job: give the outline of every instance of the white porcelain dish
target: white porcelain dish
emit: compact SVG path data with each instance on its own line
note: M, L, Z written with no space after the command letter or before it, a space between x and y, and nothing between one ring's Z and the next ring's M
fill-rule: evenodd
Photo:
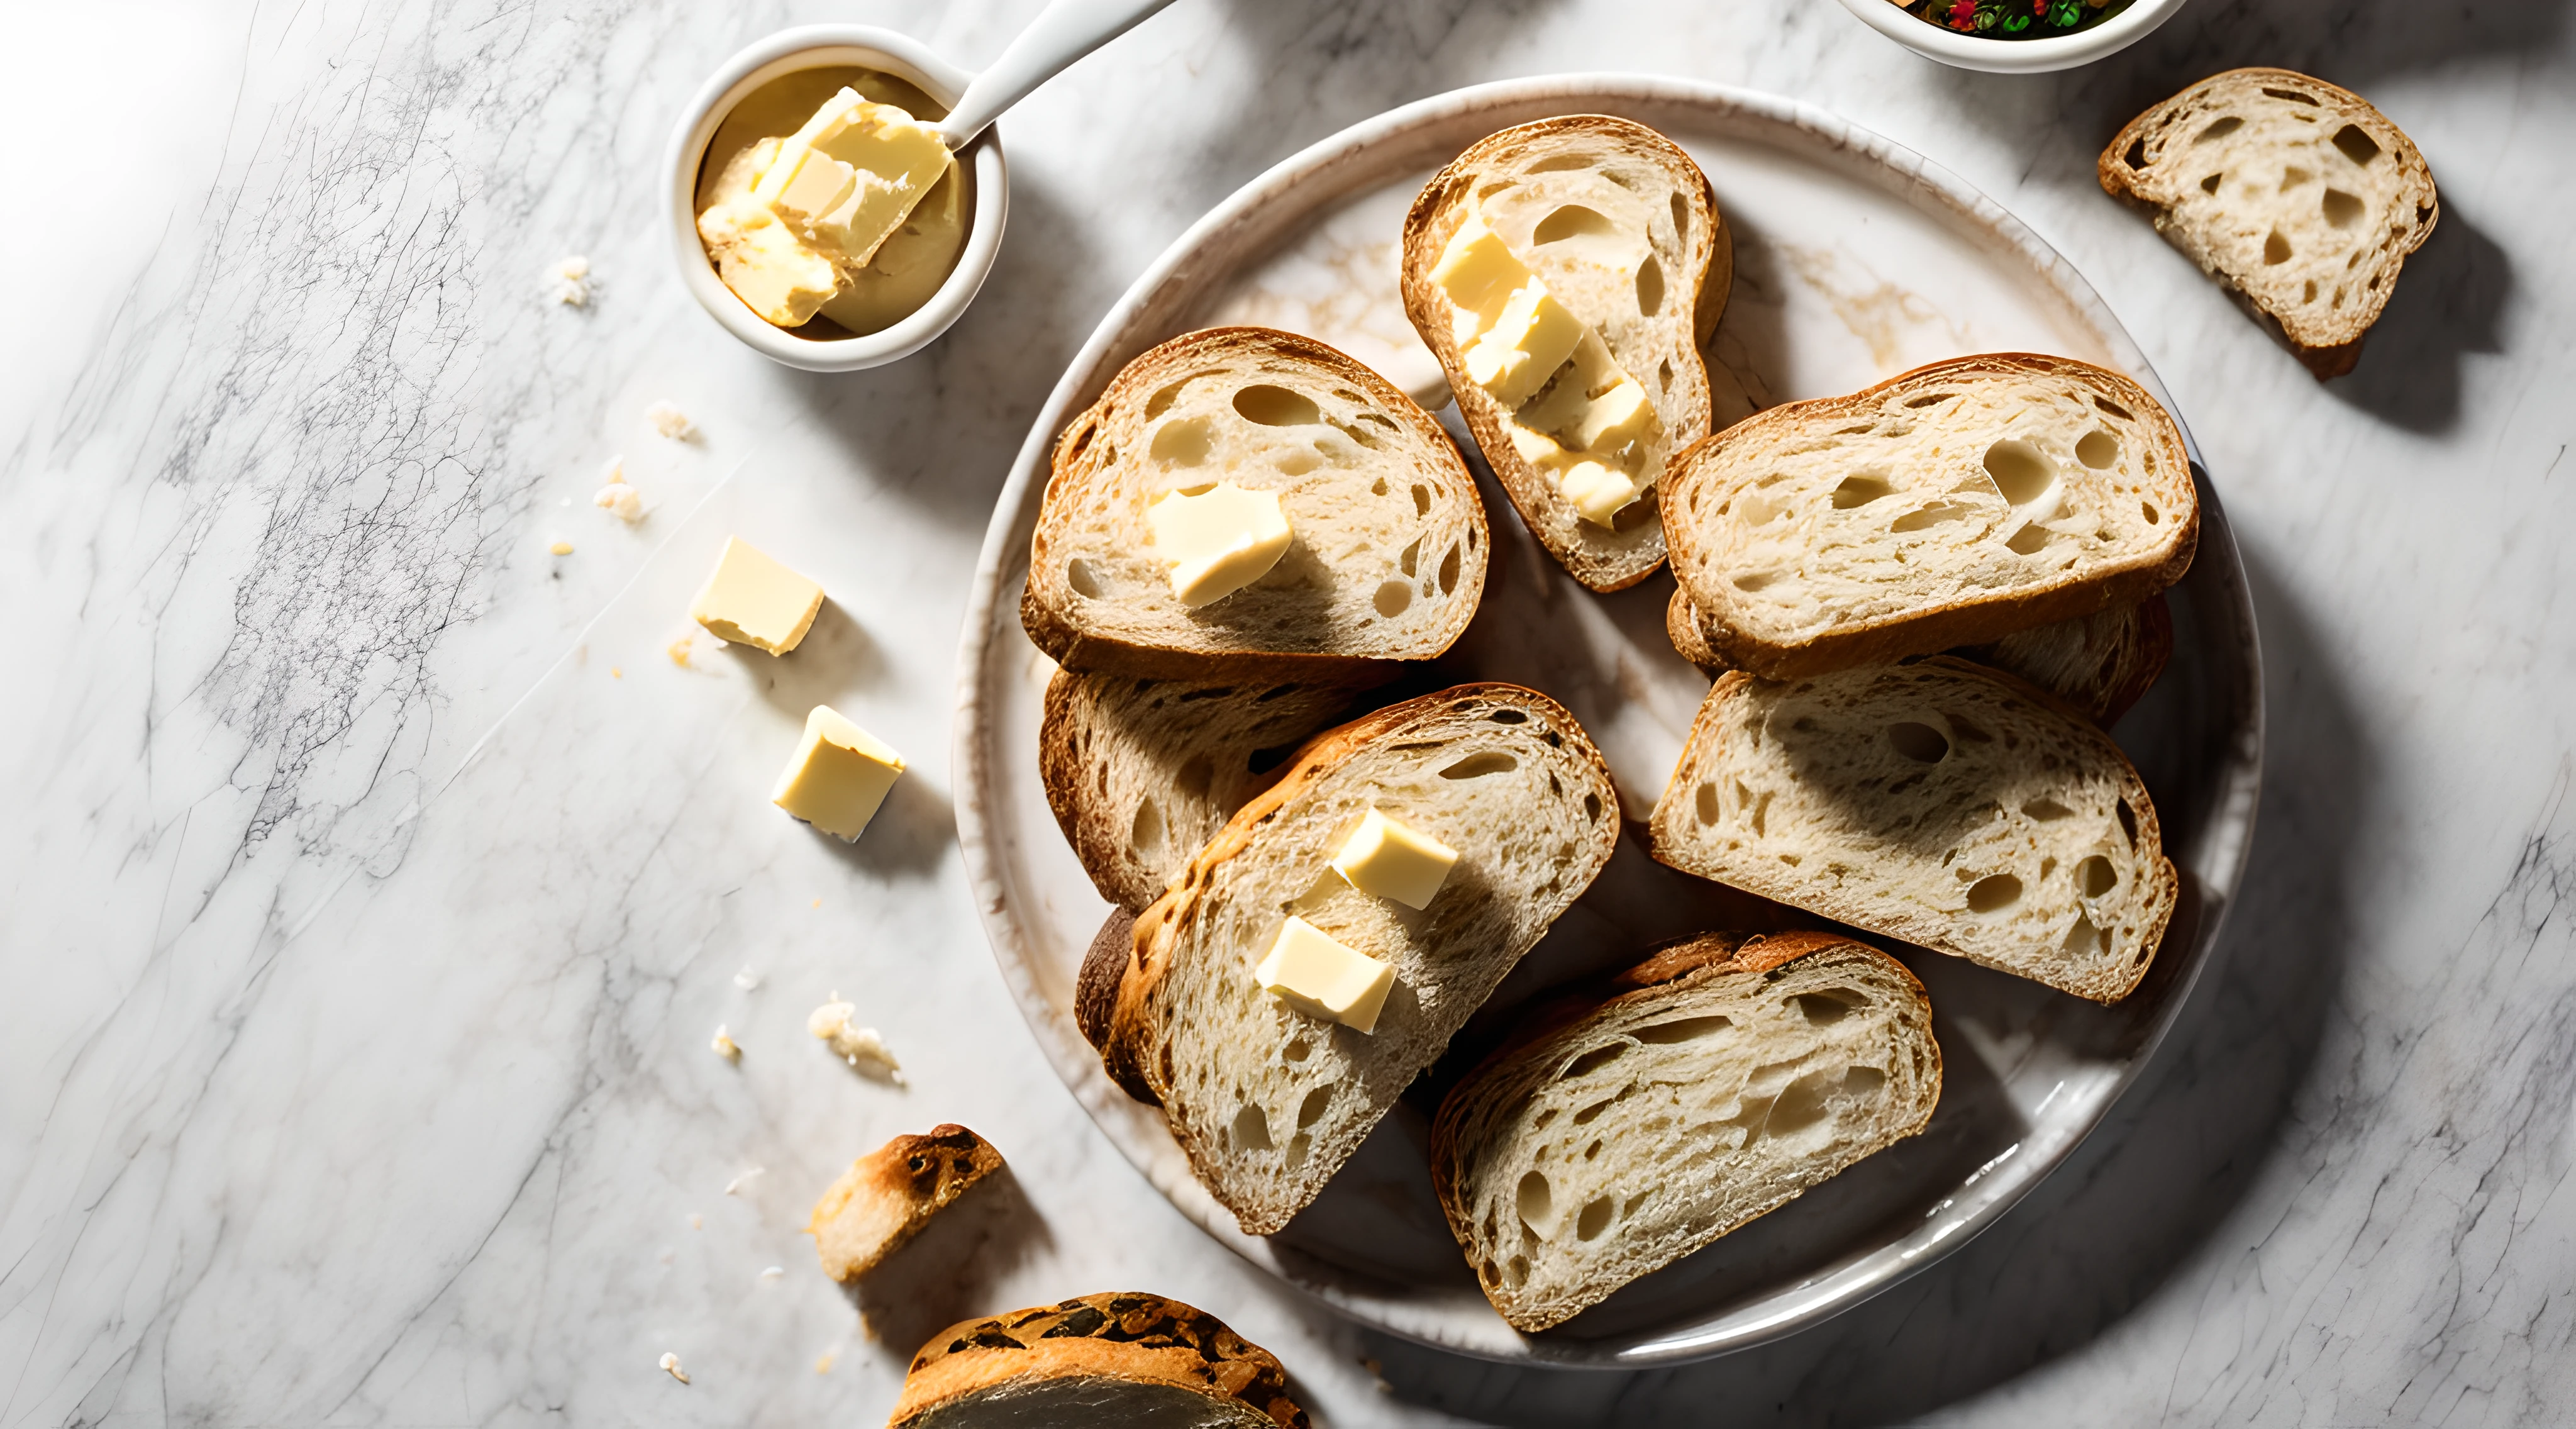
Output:
M1059 834L1037 777L1036 735L1049 663L1021 633L1016 610L1052 437L1132 356L1181 330L1235 320L1299 329L1337 344L1415 391L1440 385L1395 296L1396 231L1420 182L1468 143L1509 124L1563 112L1614 112L1658 127L1696 155L1736 236L1737 284L1711 353L1721 417L1782 400L1841 392L1930 360L1974 350L2044 349L2113 364L2164 395L2137 349L2084 280L2011 215L1917 154L1786 99L1673 80L1590 76L1492 84L1428 99L1355 126L1264 173L1183 235L1109 313L1063 377L1030 433L989 527L961 653L957 815L962 847L1002 973L1042 1048L1104 1133L1179 1209L1240 1254L1367 1325L1476 1356L1573 1365L1643 1366L1721 1354L1814 1324L1933 1262L1997 1218L2061 1162L2136 1077L2203 969L2242 872L2261 763L2259 671L2250 603L2227 520L2207 482L2197 565L2172 595L2179 649L2161 683L2116 731L2149 780L2185 890L2167 942L2140 992L2108 1010L1935 954L1897 948L1930 987L1949 1072L1942 1104L1929 1130L1545 1335L1516 1334L1483 1301L1431 1198L1423 1152L1428 1107L1401 1104L1313 1207L1277 1237L1246 1237L1196 1182L1159 1116L1109 1083L1070 1015L1078 960L1106 911ZM1708 682L1671 653L1661 629L1669 575L1608 598L1585 593L1539 552L1485 477L1496 542L1483 610L1440 673L1532 683L1567 703L1606 752L1632 820L1658 793ZM1706 885L1654 865L1631 834L1606 874L1509 980L1463 1042L1549 982L1633 959L1649 941L1715 926Z
M1997 73L2040 73L2075 68L2106 57L2146 37L2180 9L2185 0L2136 0L2123 12L2091 28L2059 37L2024 40L2000 40L1956 32L1922 21L1889 0L1841 0L1845 7L1870 27L1919 54L1954 67Z
M954 106L973 77L907 36L867 25L816 25L777 32L731 57L691 98L666 147L663 165L666 211L682 284L720 326L753 349L785 365L812 371L839 372L869 369L909 356L944 332L975 297L997 256L1007 213L1007 169L996 127L987 129L957 157L972 176L967 240L948 278L919 311L876 333L834 340L803 338L764 321L727 288L706 253L696 229L695 195L703 157L720 123L744 97L785 73L830 66L862 66L903 78L945 106Z

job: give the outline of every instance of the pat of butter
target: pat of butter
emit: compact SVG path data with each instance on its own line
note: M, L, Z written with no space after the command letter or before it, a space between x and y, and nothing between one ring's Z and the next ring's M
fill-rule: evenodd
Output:
M796 327L811 319L840 289L840 272L830 258L812 247L749 194L760 176L775 163L783 141L765 138L735 156L718 179L713 203L699 216L697 226L725 284L763 320L782 327Z
M1201 492L1171 491L1147 508L1157 555L1171 565L1170 580L1176 598L1192 609L1213 603L1258 580L1279 562L1294 535L1276 492L1243 488L1230 481L1221 481Z
M754 199L791 227L830 260L847 269L863 268L953 162L935 126L921 123L900 107L870 101L844 86L793 135L786 137L750 192Z
M1257 965L1254 976L1262 988L1303 1011L1342 1023L1364 1033L1372 1033L1395 977L1392 966L1347 947L1299 917L1288 917L1267 955Z
M1616 513L1635 501L1641 489L1626 473L1589 460L1579 460L1565 470L1559 479L1560 491L1576 508L1580 518L1605 527L1612 526Z
M1391 900L1417 910L1426 908L1458 861L1458 852L1436 839L1421 834L1371 808L1330 864L1334 871L1359 892Z
M690 614L701 626L728 642L752 645L776 656L792 651L810 629L825 595L820 586L734 536L728 538L717 568L691 603Z
M1532 273L1476 214L1470 212L1448 241L1429 275L1453 307L1453 335L1462 351L1495 323L1513 292L1534 279Z
M856 840L866 828L906 766L901 755L828 706L818 705L809 713L802 739L776 786L772 802L794 816L846 841Z

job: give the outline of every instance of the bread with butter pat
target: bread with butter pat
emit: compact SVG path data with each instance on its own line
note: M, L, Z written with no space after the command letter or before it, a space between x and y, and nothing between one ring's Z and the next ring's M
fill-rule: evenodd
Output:
M1391 661L1431 659L1446 650L1472 618L1483 588L1489 541L1481 501L1456 446L1435 420L1374 372L1314 339L1257 327L1194 331L1133 360L1058 439L1032 545L1021 619L1034 644L1068 668L1181 678L1354 679ZM1283 541L1269 523L1273 509L1288 527Z
M1711 429L1711 395L1700 349L1714 331L1732 281L1732 244L1704 175L1683 150L1644 125L1607 116L1577 114L1516 126L1475 143L1431 180L1412 204L1404 225L1401 286L1408 317L1443 367L1467 425L1527 526L1570 573L1593 590L1619 590L1643 578L1665 560L1657 490L1669 458Z
M1105 932L1085 970L1082 1025L1101 1047L1106 1070L1134 1096L1160 1105L1199 1179L1250 1234L1274 1233L1310 1201L1493 989L1607 863L1619 837L1619 811L1606 765L1573 717L1546 696L1517 686L1476 683L1383 708L1317 738L1278 782L1243 807L1136 923L1123 948ZM1265 992L1255 972L1291 914L1351 951L1392 966L1394 981L1365 1033ZM1355 889L1330 867L1371 809L1458 854L1421 910Z

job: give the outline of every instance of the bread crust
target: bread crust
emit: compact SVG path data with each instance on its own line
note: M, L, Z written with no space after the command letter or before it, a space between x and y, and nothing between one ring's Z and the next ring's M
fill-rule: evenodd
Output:
M1610 816L1593 818L1585 834L1590 846L1576 850L1574 876L1552 892L1562 912L1608 861L1620 835L1614 794L1607 765L1571 715L1548 696L1521 686L1486 682L1456 687L1382 709L1320 736L1305 748L1278 782L1244 806L1155 903L1136 918L1102 1052L1106 1073L1137 1100L1164 1107L1196 1173L1250 1234L1268 1234L1282 1227L1298 1208L1250 1204L1231 1193L1222 1175L1224 1152L1201 1139L1186 1120L1172 1115L1167 1025L1177 1014L1159 996L1173 971L1175 952L1226 864L1254 850L1274 816L1374 744L1416 729L1434 729L1456 709L1490 704L1518 711L1550 745L1565 751L1589 781L1563 797L1588 792ZM1451 1024L1421 1060L1427 1067L1457 1028ZM1225 955L1242 957L1247 977L1254 954L1229 948ZM1319 1146L1307 1165L1320 1167L1328 1153ZM1471 1008L1451 1010L1456 1023L1463 1023ZM1105 967L1089 975L1105 981Z
M1161 344L1126 365L1095 404L1073 419L1055 443L1020 604L1023 627L1033 642L1062 667L1168 678L1285 678L1362 684L1393 675L1396 660L1430 659L1444 652L1471 620L1480 598L1490 537L1474 482L1446 429L1382 376L1324 343L1299 335L1255 326L1196 330ZM1128 464L1085 460L1104 436L1114 441L1140 438L1151 393L1211 365L1260 359L1305 364L1362 393L1374 411L1402 424L1433 460L1414 472L1435 493L1432 511L1453 513L1465 533L1465 556L1455 585L1442 594L1449 612L1429 640L1376 655L1224 646L1185 647L1132 641L1103 630L1080 614L1085 598L1074 589L1059 550L1073 513L1094 482L1120 478Z
M2212 75L2142 112L2119 131L2097 160L2097 177L2105 192L2150 214L2159 232L2194 261L2322 382L2348 373L2357 363L2366 335L2384 310L2407 257L2423 245L2439 221L2438 192L2427 161L2403 131L2361 96L2311 76L2279 68L2247 67ZM2274 308L2221 265L2216 255L2194 249L2169 223L2177 190L2158 191L2152 179L2176 131L2190 126L2214 102L2247 89L2287 90L2339 111L2337 117L2362 128L2400 169L2412 219L2401 217L2381 260L2385 271L2361 291L2355 304L2323 320Z
M1676 457L1668 477L1667 530L1678 585L1701 615L1707 646L1724 665L1775 679L1793 679L1989 642L2032 627L2087 617L2155 595L2187 574L2196 551L2200 510L2180 429L2150 393L2122 375L2074 359L2027 353L1993 353L1929 364L1846 396L1782 404L1713 434ZM2130 414L2157 449L2149 468L2161 483L2162 511L2172 513L2163 539L2123 560L2107 561L2082 578L2062 574L1989 595L1837 626L1795 643L1772 643L1729 618L1735 596L1710 537L1688 513L1696 506L1720 507L1748 475L1742 454L1873 413L1906 392L1978 377L2069 378Z
M957 1124L941 1124L925 1135L900 1135L856 1162L827 1189L814 1208L806 1231L814 1236L824 1271L835 1280L846 1284L869 1273L910 1239L935 1215L1005 1163L999 1152L972 1130Z
M1274 1355L1242 1338L1217 1318L1177 1300L1138 1291L1085 1295L1058 1303L959 1323L931 1338L913 1358L888 1428L899 1429L962 1397L1000 1386L1056 1378L1103 1378L1176 1388L1249 1407L1281 1429L1306 1429L1310 1418L1290 1392L1284 1367Z
M1550 118L1508 128L1474 144L1433 177L1413 202L1403 226L1401 291L1409 319L1443 367L1462 416L1490 466L1528 528L1568 571L1590 589L1607 593L1634 585L1663 563L1666 554L1659 519L1660 482L1622 515L1615 538L1582 521L1551 480L1522 459L1507 434L1510 415L1467 375L1451 328L1447 301L1428 276L1488 176L1508 171L1508 161L1528 150L1603 142L1649 162L1665 176L1690 213L1681 273L1664 282L1685 281L1691 322L1688 350L1658 354L1672 363L1676 389L1662 392L1655 404L1669 435L1667 453L1678 451L1710 428L1712 403L1702 350L1721 318L1733 277L1732 240L1705 176L1690 157L1663 135L1635 122L1600 114ZM1650 392L1659 392L1652 367L1631 373Z

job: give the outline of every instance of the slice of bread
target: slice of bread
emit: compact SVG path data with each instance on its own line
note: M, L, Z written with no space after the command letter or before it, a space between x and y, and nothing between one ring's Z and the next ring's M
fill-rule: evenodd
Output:
M2247 67L2213 76L2154 106L2125 126L2102 153L2097 168L2103 190L2151 212L2156 229L2265 323L2321 381L2350 372L2396 284L2406 257L2427 241L2439 218L2438 194L2428 164L2408 137L2368 102L2339 87L2287 70Z
M2020 632L1986 644L1961 647L1948 652L2012 674L2085 711L2107 729L2152 686L2169 660L2173 644L2172 618L2164 595ZM1666 631L1677 652L1714 678L1731 668L1716 653L1687 594L1677 587L1667 606Z
M1059 669L1047 688L1040 737L1040 768L1049 803L1070 844L1103 897L1133 913L1158 897L1172 876L1244 803L1278 777L1299 745L1349 712L1360 695L1346 686L1290 680L1178 680Z
M874 1152L857 1160L818 1200L806 1230L815 1237L823 1269L833 1280L845 1283L866 1275L971 1187L1004 1165L999 1152L973 1131L960 1125L943 1123L926 1135L899 1135Z
M1161 1105L1197 1176L1250 1234L1274 1233L1311 1200L1500 981L1607 863L1619 837L1619 810L1607 766L1572 716L1546 696L1514 685L1470 684L1374 712L1315 740L1277 784L1246 804L1136 923L1105 1040L1104 1066L1132 1095ZM1393 966L1395 982L1369 1034L1300 1010L1260 988L1253 970L1292 913L1346 946ZM1356 891L1329 867L1353 827L1373 808L1458 852L1458 862L1422 911Z
M1490 1302L1514 1327L1535 1333L1563 1322L1631 1281L1680 1259L1926 1125L1940 1096L1942 1064L1923 987L1901 963L1874 948L1828 932L1713 934L1665 948L1596 994L1546 1009L1447 1093L1436 1118L1431 1155L1436 1195Z
M1089 1295L1045 1306L959 1323L934 1337L913 1358L888 1429L1128 1429L1305 1429L1310 1418L1290 1392L1284 1368L1275 1356L1243 1339L1214 1316L1163 1296L1133 1292Z
M2144 784L2116 744L2077 712L2021 681L1945 655L1913 663L1772 683L1739 671L1719 678L1696 719L1683 755L1650 818L1654 856L1669 865L1873 932L1891 935L2107 1004L2126 996L2144 975L2177 901L2178 875L2162 853L2158 820Z
M1732 244L1705 177L1686 153L1657 132L1622 118L1578 114L1508 128L1473 145L1434 177L1413 202L1403 229L1402 292L1409 317L1446 372L1466 424L1528 527L1569 572L1591 589L1610 592L1636 583L1665 560L1655 486L1603 526L1582 518L1553 475L1526 459L1511 435L1513 415L1469 375L1453 321L1454 308L1432 275L1452 237L1472 215L1487 225L1643 389L1660 424L1636 458L1640 484L1658 481L1671 456L1710 430L1712 397L1700 350L1716 327L1732 282Z
M1713 435L1679 456L1667 478L1665 524L1677 581L1701 616L1710 646L1728 665L1779 680L1946 650L2140 601L2181 578L2197 546L2198 502L2180 429L2149 393L2118 373L2066 358L1991 353L1932 364L1848 396L1776 406Z
M1373 662L1428 659L1445 651L1472 618L1481 594L1490 540L1480 499L1457 447L1434 419L1382 378L1327 345L1286 332L1246 327L1194 331L1133 360L1058 440L1034 538L1021 618L1032 641L1064 667L1186 678L1263 675L1344 679ZM1292 542L1268 573L1212 604L1184 606L1158 553L1146 508L1172 491L1198 491L1224 481L1254 492L1276 492Z

